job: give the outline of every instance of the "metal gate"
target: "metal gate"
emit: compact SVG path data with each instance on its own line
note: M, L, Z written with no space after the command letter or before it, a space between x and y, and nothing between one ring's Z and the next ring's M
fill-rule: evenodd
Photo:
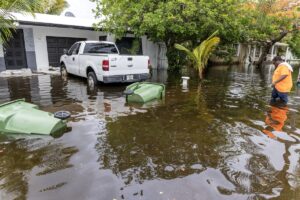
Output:
M13 34L12 38L8 41L8 43L4 45L4 57L5 61L6 69L10 70L15 69L27 68L27 63L25 51L24 37L23 30L21 29L17 29Z

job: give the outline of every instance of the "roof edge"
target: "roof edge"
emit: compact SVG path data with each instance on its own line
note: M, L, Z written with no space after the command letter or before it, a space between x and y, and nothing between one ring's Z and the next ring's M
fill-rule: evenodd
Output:
M98 31L97 30L95 30L95 29L91 27L79 26L74 25L58 24L50 23L34 22L23 21L19 21L17 22L21 25L28 25L37 26L50 27L65 28L69 28L85 30ZM101 28L99 31L102 31Z

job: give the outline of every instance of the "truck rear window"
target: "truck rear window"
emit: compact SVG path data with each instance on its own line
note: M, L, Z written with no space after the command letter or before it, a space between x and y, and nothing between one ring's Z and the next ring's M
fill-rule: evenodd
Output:
M118 52L115 46L116 45L104 43L86 43L84 50L83 54L84 53L95 53L112 54L118 54Z

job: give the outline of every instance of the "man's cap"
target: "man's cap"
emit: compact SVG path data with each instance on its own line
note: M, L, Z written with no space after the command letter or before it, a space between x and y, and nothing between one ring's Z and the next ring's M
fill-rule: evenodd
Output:
M275 56L272 61L275 62L280 61L284 61L281 56Z

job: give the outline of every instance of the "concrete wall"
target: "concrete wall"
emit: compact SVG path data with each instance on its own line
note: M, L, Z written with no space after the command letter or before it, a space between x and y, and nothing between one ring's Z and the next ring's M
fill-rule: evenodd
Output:
M0 44L0 72L6 70L4 57L3 46L4 45Z
M25 47L25 51L27 63L28 69L29 67L32 71L36 71L37 69L36 56L35 49L35 45L33 32L33 28L23 28L24 38Z
M114 35L109 33L108 35L107 33L107 41L111 42L115 42L116 40Z
M142 45L143 53L144 55L148 55L150 59L150 63L153 68L158 68L158 45L153 43L154 42L149 41L146 36L143 36L142 39Z

